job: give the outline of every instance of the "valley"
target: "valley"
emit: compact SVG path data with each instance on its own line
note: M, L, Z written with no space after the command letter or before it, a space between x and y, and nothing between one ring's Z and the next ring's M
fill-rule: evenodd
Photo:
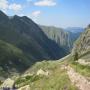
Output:
M26 16L22 16L22 17L15 15L11 18L1 11L0 12L0 89L3 90L89 90L90 88L90 25L88 25L85 29L73 27L74 28L69 28L65 31L64 28L60 28L52 26L45 26L37 24L32 20ZM67 30L70 29L70 31ZM72 31L75 30L77 31Z

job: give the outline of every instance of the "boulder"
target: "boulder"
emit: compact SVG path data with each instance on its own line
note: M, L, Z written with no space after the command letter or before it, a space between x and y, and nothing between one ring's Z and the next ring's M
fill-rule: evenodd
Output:
M30 86L29 85L27 85L25 86L21 87L17 90L30 90Z
M6 88L4 89L10 88L11 89L15 88L15 84L14 80L13 80L9 78L5 80L1 86L1 88Z
M49 74L49 72L47 71L45 71L41 69L37 71L37 75L43 75L48 76Z

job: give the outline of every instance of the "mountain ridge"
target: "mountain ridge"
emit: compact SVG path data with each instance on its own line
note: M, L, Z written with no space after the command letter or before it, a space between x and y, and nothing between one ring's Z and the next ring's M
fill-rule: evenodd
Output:
M81 57L88 54L90 55L90 26L88 24L88 26L85 30L80 36L76 42L75 42L72 52L72 54L75 54L77 52L79 56L80 57Z

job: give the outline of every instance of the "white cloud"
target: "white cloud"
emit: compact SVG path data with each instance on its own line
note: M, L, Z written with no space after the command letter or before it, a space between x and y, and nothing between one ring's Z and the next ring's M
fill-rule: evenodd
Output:
M12 3L14 4L10 4L9 7L10 10L14 10L16 12L22 10L22 6L20 4Z
M53 0L41 0L39 1L34 3L34 5L39 6L55 6L56 4L57 3Z
M6 12L8 10L13 10L15 12L22 10L22 6L20 4L12 3L11 3L7 0L0 0L0 10L2 10Z
M5 10L8 9L8 1L6 0L0 0L0 8L1 10Z
M41 14L41 11L40 10L32 12L32 16L37 17Z

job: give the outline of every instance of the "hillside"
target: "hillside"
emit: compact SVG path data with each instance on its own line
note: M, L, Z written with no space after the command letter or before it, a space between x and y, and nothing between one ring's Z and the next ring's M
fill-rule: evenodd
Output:
M71 47L70 48L72 49L75 41L78 39L82 32L84 32L84 29L80 27L69 27L63 30L67 32L68 32L69 44L70 42Z
M30 65L31 61L30 63L30 60L27 59L27 56L26 58L23 52L23 51L18 48L17 48L14 46L1 40L0 41L0 80L2 76L3 77L5 78L9 76L10 78L10 76L15 74L16 73L21 73L27 69Z
M76 51L80 57L84 57L85 56L86 57L87 55L87 59L89 59L90 53L90 26L88 26L85 31L85 33L84 31L74 45L74 47L72 51L73 55Z
M20 17L16 15L12 17L9 17L1 11L0 12L0 73L0 77L4 77L7 78L10 74L10 76L15 74L16 73L20 73L24 72L24 71L32 66L35 62L45 60L55 60L60 58L66 55L68 53L61 47L63 46L60 46L54 41L48 38L39 26L26 16Z
M49 39L53 40L54 41L61 47L65 50L66 53L67 51L67 55L69 53L71 48L71 44L69 38L70 40L68 33L63 30L63 29L50 26L40 26Z
M50 59L54 60L52 59L58 59L66 55L66 54L65 50L61 47L60 47L55 43L56 42L52 40L47 37L39 26L30 19L27 17L26 16L20 17L16 15L11 18L10 18L2 12L0 10L0 39L5 41L9 43L14 45L22 50L28 58L32 60L32 62L34 62L38 60Z
M81 29L77 28L72 28L64 29L51 26L42 26L40 25L41 28L47 36L48 38L54 41L61 47L65 50L66 53L67 51L67 54L70 53L73 47L74 42L76 41L79 36L80 36L81 32L83 32L83 29L79 28Z

